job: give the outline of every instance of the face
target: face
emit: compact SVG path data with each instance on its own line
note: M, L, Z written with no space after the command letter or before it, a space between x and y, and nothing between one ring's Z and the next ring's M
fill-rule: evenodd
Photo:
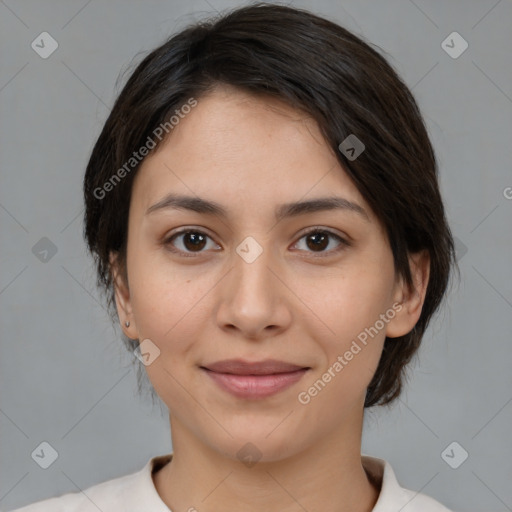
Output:
M170 411L171 421L217 453L232 457L249 441L259 448L263 460L276 460L314 446L324 439L346 432L361 420L366 389L376 369L386 335L392 337L410 332L420 311L395 305L404 299L403 290L395 276L392 255L384 230L321 136L316 124L278 101L257 99L232 89L220 89L203 98L173 130L171 136L143 162L134 181L129 215L127 269L129 286L118 282L115 299L125 334L145 343L151 361L145 368L153 386ZM263 360L276 359L308 369L286 388L267 396L239 396L223 389L204 367L225 359ZM171 193L216 203L225 213L171 207L152 208ZM286 204L335 197L358 206L286 211Z

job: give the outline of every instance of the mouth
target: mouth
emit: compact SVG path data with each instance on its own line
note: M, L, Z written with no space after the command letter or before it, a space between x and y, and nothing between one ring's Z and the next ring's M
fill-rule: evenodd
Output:
M294 364L283 361L272 359L268 359L260 361L252 362L241 359L229 359L208 364L200 367L218 373L240 375L266 375L288 373L304 369L309 369L309 367Z
M256 362L249 362L238 359L221 361L200 367L221 389L239 398L250 399L261 399L285 390L300 380L312 368L275 360L267 360Z

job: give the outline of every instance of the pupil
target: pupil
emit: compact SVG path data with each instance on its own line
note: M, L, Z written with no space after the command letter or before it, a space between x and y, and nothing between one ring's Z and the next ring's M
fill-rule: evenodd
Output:
M327 239L327 236L323 233L314 233L308 237L308 240L315 240L315 241L311 247L310 245L310 248L314 248L319 249L317 248L323 249L325 248L327 244L325 243ZM320 241L320 244L316 243Z
M187 249L189 249L188 244L187 242L191 242L191 247L194 248L202 248L201 244L204 244L204 239L203 235L196 233L187 233L185 236L184 242L187 247Z

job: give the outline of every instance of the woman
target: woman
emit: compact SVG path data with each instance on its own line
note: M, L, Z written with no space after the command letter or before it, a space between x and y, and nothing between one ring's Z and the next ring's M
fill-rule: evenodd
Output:
M437 179L437 162L419 110L409 90L382 56L346 29L303 10L283 6L260 4L237 9L213 22L188 27L148 55L134 71L117 100L94 147L84 178L86 243L97 264L98 279L115 319L121 322L126 346L139 357L157 394L169 408L173 453L151 458L141 471L98 484L80 493L67 494L19 509L24 512L109 510L182 511L321 511L325 512L448 511L443 505L423 494L401 488L388 462L360 454L364 408L392 403L401 393L405 367L417 350L429 322L444 297L455 260L453 239L446 219Z

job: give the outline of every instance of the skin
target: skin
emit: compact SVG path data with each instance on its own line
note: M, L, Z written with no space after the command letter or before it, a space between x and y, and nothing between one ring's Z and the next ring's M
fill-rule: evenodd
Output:
M152 341L161 353L146 369L153 386L169 410L174 459L153 475L154 486L166 505L174 511L186 511L193 507L202 512L227 511L371 511L380 491L369 481L361 462L361 440L365 392L376 369L386 336L395 338L411 331L420 316L429 275L429 262L427 254L411 255L410 262L416 289L409 290L394 273L392 253L384 229L322 138L315 122L276 100L263 100L225 86L198 100L198 105L174 128L170 137L145 159L134 181L129 216L127 258L128 285L120 277L113 252L111 262L116 281L116 301L122 328L129 338ZM312 368L297 384L268 398L253 400L237 398L220 389L198 366L220 360L240 357L251 361L273 358ZM398 302L403 307L306 406L298 402L298 393L307 390L350 346L355 338ZM274 207L283 203L334 195L359 203L368 213L368 221L349 210L320 211L274 222ZM146 210L171 191L217 201L229 211L229 218L169 208L145 216ZM318 250L303 230L318 226L352 242L335 253L340 244L334 235ZM253 263L247 263L235 250L248 235L254 238L264 251ZM165 243L180 227L199 230L208 236L198 248L183 235ZM241 462L236 453L250 441L262 456L251 468ZM171 247L193 256L172 253Z

